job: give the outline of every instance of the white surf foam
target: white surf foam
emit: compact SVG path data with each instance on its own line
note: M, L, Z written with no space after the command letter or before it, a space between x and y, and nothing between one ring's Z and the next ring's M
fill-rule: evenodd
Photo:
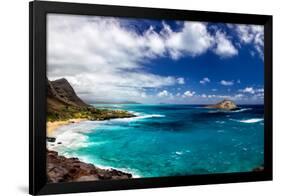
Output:
M106 170L113 169L118 170L123 172L132 174L133 178L139 178L142 176L138 174L137 173L137 172L131 169L127 168L121 168L108 166L102 165L98 163L97 162L99 161L94 161L90 158L86 156L79 156L75 154L74 156L68 156L71 157L77 157L82 161L86 163L91 163L95 165L97 167L101 169L108 169Z
M165 115L155 114L150 114L148 115L143 115L134 117L126 118L111 119L110 121L117 121L121 122L119 121L124 122L122 121L127 122L134 121L142 119L151 118L161 118L165 117Z
M101 169L113 169L118 170L123 172L132 174L133 178L139 178L142 176L135 173L137 172L130 170L132 169L123 168L119 168L107 166L102 165L98 164L97 165L94 161L93 164L97 167Z
M68 149L75 150L77 149L86 147L90 145L88 141L88 136L85 135L85 133L88 133L92 131L99 123L94 121L83 121L85 122L76 123L63 126L59 127L54 133L54 137L56 138L56 142L47 142L47 145L48 149L57 151L62 153L68 150ZM91 126L88 125L90 124Z
M242 109L234 110L229 110L231 111L225 110L214 110L207 112L210 113L235 113L242 112L250 110L252 110L252 108L240 108Z
M60 152L63 152L69 150L67 149L75 150L81 148L87 147L90 145L87 143L88 137L82 134L74 132L71 133L65 132L56 137L56 142L52 143L49 142L47 143L48 149L53 150Z
M175 154L180 155L184 154L183 153L182 151L176 151Z
M255 123L263 121L265 119L259 118L251 118L253 119L239 120L231 119L234 121L244 123Z
M230 111L227 112L233 113L242 112L250 110L252 110L252 108L243 108L241 109Z

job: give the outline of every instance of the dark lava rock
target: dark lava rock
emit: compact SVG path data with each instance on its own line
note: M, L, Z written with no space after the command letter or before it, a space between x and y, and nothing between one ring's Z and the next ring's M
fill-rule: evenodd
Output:
M52 142L52 143L56 141L56 138L52 137L46 137L46 139L48 142Z
M53 151L47 151L47 175L49 183L66 182L83 181L106 180L113 179L127 179L132 178L132 175L118 170L112 169L101 169L91 164L86 163L82 162L77 158L67 158L63 156L59 156L57 152Z

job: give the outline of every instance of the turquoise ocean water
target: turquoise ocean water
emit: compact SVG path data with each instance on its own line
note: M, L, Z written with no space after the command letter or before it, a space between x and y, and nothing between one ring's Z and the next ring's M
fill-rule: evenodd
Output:
M155 105L133 104L112 105L107 104L105 105L95 105L96 107L114 109L120 109L134 112L138 117L123 119L116 119L105 121L87 121L60 127L56 132L56 144L48 144L48 148L56 150L61 154L70 157L77 157L84 161L92 163L101 167L106 167L119 169L125 171L130 172L137 177L155 177L181 175L188 175L212 173L222 173L250 171L254 168L263 164L264 146L263 139L264 141L264 114L263 105L248 105L240 106L240 110L226 112L213 109L206 109L197 105L175 105L163 104ZM62 144L57 144L57 142L62 142Z

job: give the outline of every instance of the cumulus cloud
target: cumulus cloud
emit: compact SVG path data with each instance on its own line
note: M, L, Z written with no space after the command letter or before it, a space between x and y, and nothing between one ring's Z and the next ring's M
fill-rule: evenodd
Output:
M206 77L201 80L200 81L201 84L205 84L210 82L210 79Z
M214 37L210 35L210 34L207 30L207 26L205 23L197 22L185 22L182 30L178 32L175 32L171 30L170 26L164 23L163 22L164 27L161 33L166 39L165 42L169 53L173 59L177 59L184 55L189 54L187 55L195 56L199 55L205 52L213 45L214 41Z
M164 90L160 92L157 94L159 97L165 97L170 96L170 93L166 90Z
M222 85L227 86L231 86L235 83L232 81L221 80L220 83Z
M253 44L255 49L259 56L263 59L264 55L264 29L262 25L236 25L236 31L238 34L240 41L244 44ZM254 55L253 51L252 50L251 55Z
M150 96L145 89L154 88L163 88L179 84L184 85L185 81L183 77L165 76L149 73L144 65L160 57L170 58L176 60L185 56L190 56L194 57L203 54L209 50L222 57L229 57L235 54L236 50L227 36L223 33L219 33L212 35L208 30L207 23L199 22L182 22L182 29L174 30L167 24L164 21L157 31L152 25L141 33L134 28L130 28L126 23L127 20L109 17L83 16L56 14L47 14L47 73L50 80L64 77L69 80L79 95L84 99L88 101L106 101L128 99L139 101L150 98ZM192 91L185 96L194 95Z
M183 97L193 97L195 94L195 92L193 91L186 91L183 93Z
M237 94L228 95L218 94L201 94L200 97L205 99L219 101L223 99L226 99L235 100L235 101L243 99L245 96L243 94L239 93Z
M245 87L244 89L240 89L239 92L246 93L254 94L257 93L264 93L264 89L263 88L257 89L256 89L252 87Z
M223 58L231 57L238 54L238 51L234 46L230 40L226 35L226 34L219 31L217 31L215 36L216 38L216 48L215 46L214 51L215 53Z
M254 91L253 87L246 87L245 89L241 89L240 92L254 94L255 93L255 89Z
M47 50L48 76L51 80L63 77L67 78L75 88L78 94L83 98L90 101L103 100L117 100L126 98L137 99L145 98L143 91L147 88L158 88L166 86L171 86L177 83L183 84L185 79L168 76L162 76L149 73L143 70L143 64L152 59L165 55L166 49L163 40L163 35L156 33L152 27L151 27L141 35L132 29L129 29L123 26L120 20L113 18L93 17L51 14L48 17L48 26L47 30L48 42Z

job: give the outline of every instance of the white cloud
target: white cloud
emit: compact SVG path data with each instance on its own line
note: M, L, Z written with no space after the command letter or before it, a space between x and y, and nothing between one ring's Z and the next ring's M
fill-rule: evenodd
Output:
M240 92L254 94L255 92L255 91L253 87L247 87L244 89L239 90Z
M224 58L229 57L231 57L238 54L238 50L236 49L232 43L228 38L225 33L223 33L219 31L217 31L215 36L216 38L216 47L214 48L214 52L218 55Z
M48 17L48 26L47 30L48 42L47 50L48 76L51 80L63 77L67 78L74 87L78 94L84 99L91 101L95 101L111 99L119 100L120 99L143 99L149 97L143 93L145 88L158 88L166 86L171 86L177 83L183 83L184 79L167 76L163 76L152 74L142 70L144 63L159 56L164 56L167 52L163 35L156 33L152 27L147 30L144 34L139 34L132 29L128 29L122 25L120 20L112 18L94 17L79 16L51 14Z
M204 98L212 99L218 101L224 99L236 100L240 100L245 96L242 94L226 95L217 94L213 94L205 95L207 94L202 94L201 97Z
M253 38L254 40L254 35L255 34L251 33L251 26L249 25L237 25L236 31L238 32L239 37L241 41L245 43L249 43L252 42Z
M257 89L256 89L252 87L245 87L244 89L240 89L239 92L253 94L260 93L264 93L264 89L263 88Z
M184 78L181 77L177 78L178 85L179 84L185 84L185 82Z
M129 99L139 101L150 98L149 94L145 92L146 88L160 88L172 86L176 84L185 84L185 80L181 77L177 78L172 76L164 76L148 73L144 68L144 64L160 57L166 57L174 59L178 59L184 56L195 56L200 55L209 50L214 52L213 47L224 48L220 45L227 37L222 38L209 34L207 27L207 23L199 22L183 22L183 28L176 31L172 30L170 26L164 23L161 30L156 31L153 26L149 27L146 31L139 33L136 29L128 27L124 22L124 20L110 17L81 16L57 14L47 14L47 65L48 63L47 75L51 80L63 77L69 80L79 95L84 99L90 101L101 101ZM229 54L229 50L217 49L221 51L215 53L221 56Z
M213 35L212 37L207 30L207 24L199 22L184 22L184 25L182 30L178 32L173 32L170 27L170 26L164 23L164 28L161 33L166 38L165 42L169 53L173 59L177 59L184 55L189 54L187 55L195 56L199 55L205 52L213 45L214 41Z
M264 29L262 25L236 25L236 30L240 39L242 43L247 44L253 44L256 51L263 60L264 54L264 50L263 52L264 46ZM253 51L250 52L252 56L254 55Z
M195 95L195 92L193 91L186 91L185 93L184 91L183 97L191 97Z
M210 79L206 77L201 80L200 81L201 84L205 84L210 82Z
M233 81L231 81L221 80L220 84L226 86L232 86L234 84Z
M159 97L165 97L170 96L170 93L166 90L164 90L160 92L157 94Z

